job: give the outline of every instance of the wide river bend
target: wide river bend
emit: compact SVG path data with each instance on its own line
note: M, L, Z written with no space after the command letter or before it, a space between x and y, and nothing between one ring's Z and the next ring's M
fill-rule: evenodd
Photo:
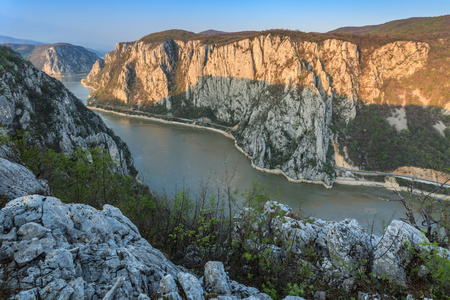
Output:
M223 183L231 180L232 187L239 189L239 194L251 187L253 181L266 185L271 193L279 193L277 199L295 208L301 208L309 214L327 220L341 220L347 218L353 218L368 229L375 218L375 233L381 233L383 221L388 222L393 218L404 217L402 203L394 201L385 201L399 198L392 191L378 187L336 185L331 189L326 189L321 185L289 182L283 176L261 172L252 168L249 160L235 148L233 140L221 134L204 129L193 128L180 125L166 124L144 118L123 116L108 112L96 111L108 126L127 143L134 158L134 163L140 174L143 181L156 193L172 196L183 188L189 188L194 192L198 190L201 183L207 181L210 185ZM59 78L67 88L85 103L89 95L89 90L81 85L80 81L84 76L68 76Z

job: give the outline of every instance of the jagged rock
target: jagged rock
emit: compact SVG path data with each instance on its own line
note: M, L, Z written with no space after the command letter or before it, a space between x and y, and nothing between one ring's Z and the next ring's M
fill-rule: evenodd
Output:
M292 212L292 208L282 203L281 203L274 201L267 201L264 205L264 214L267 215L274 215L278 214L283 216L291 212Z
M36 239L34 239L30 241L22 241L15 244L16 251L15 249L14 259L15 261L19 266L23 266L30 262L39 256L44 253L44 248L43 250L41 243Z
M332 222L327 227L327 243L332 263L340 268L342 272L348 275L357 270L365 270L365 262L370 261L370 257L373 253L375 246L370 239L370 237L355 219L347 219L340 222Z
M125 277L121 277L117 279L113 287L108 292L104 297L103 300L113 300L115 297L116 292L123 284L125 280Z
M16 241L17 239L17 228L15 227L11 229L9 233L6 234L0 233L0 243L4 241ZM0 232L3 232L3 226L1 226L0 229L1 229Z
M177 276L178 280L182 287L187 299L192 300L203 300L204 298L204 291L200 283L196 277L188 273L180 272Z
M36 194L49 195L50 193L48 185L43 181L36 179L36 177L30 170L25 167L21 165L0 157L0 195L4 195L9 200L11 200L23 196L31 194Z
M46 228L39 224L32 222L25 224L21 226L17 232L17 236L18 236L23 240L30 240L34 238L40 238L45 236L50 230Z
M206 263L205 267L204 276L205 287L206 291L212 293L216 293L220 295L227 295L231 294L231 288L228 281L228 277L225 272L224 267L222 262L213 262L211 261Z
M409 247L411 247L419 253L423 251L424 247L420 244L424 242L429 242L423 233L405 222L394 220L386 229L377 247L373 264L373 271L377 277L386 276L395 283L405 286L407 285L405 269L406 265L411 261L413 254Z
M56 198L33 195L11 200L0 212L1 236L0 261L0 290L7 292L13 292L22 297L32 297L35 293L42 299L137 299L141 295L152 295L158 292L165 299L180 300L175 275L188 299L203 299L204 289L197 278L166 259L163 254L141 237L136 226L115 207L106 204L101 211L84 204L64 204ZM232 282L230 295L219 295L221 299L239 299L253 295L261 299L266 298L256 289ZM215 262L209 262L207 274L211 273L216 280L223 277L227 280L225 273L215 278L215 270L223 272L223 266ZM214 289L220 287L220 282L212 281Z
M172 300L181 300L182 298L178 293L178 288L176 284L175 279L170 275L166 275L161 279L157 293L160 294L163 299Z
M33 288L33 289L22 291L20 293L16 295L14 299L17 300L38 300L38 293L37 288Z

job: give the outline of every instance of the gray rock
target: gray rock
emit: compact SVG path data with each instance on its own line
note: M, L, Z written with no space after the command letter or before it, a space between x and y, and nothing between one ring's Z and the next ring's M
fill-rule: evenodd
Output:
M283 216L291 212L292 212L292 208L282 203L275 201L267 201L264 206L264 214L267 215L272 215L279 214Z
M342 289L348 294L350 294L355 288L355 279L353 278L348 278L344 280L342 284Z
M326 291L317 291L314 295L314 300L326 300Z
M103 300L113 300L115 296L116 292L123 284L125 280L125 277L119 277L116 281L114 285L103 298Z
M18 236L23 240L30 240L34 238L38 238L38 239L44 236L49 232L52 231L46 228L45 229L42 225L32 222L24 224L20 227L17 233Z
M42 287L39 291L40 296L44 299L49 299L49 300L53 299L57 299L57 297L62 290L67 286L67 282L66 281L61 279L57 279L57 280L52 281L47 285L43 288Z
M293 296L288 296L282 299L285 300L307 300L303 298L302 297L294 296Z
M204 282L206 291L209 292L216 293L220 295L227 295L231 294L231 288L228 281L228 277L225 272L224 267L222 262L208 261L205 266L204 277Z
M334 264L339 267L344 274L348 275L352 274L355 270L365 270L366 267L364 263L369 261L375 247L371 242L364 229L360 226L356 220L352 219L347 219L343 221L330 223L327 227L327 243L331 259Z
M372 294L366 293L359 291L358 294L358 300L379 300L388 299L388 297L382 297L381 295L377 294Z
M17 251L14 255L14 259L16 263L20 266L23 266L30 262L39 256L44 253L44 251L41 244L39 240L33 240L29 241L23 241L19 243L17 243Z
M48 186L41 181L36 179L36 176L27 168L21 165L0 157L0 194L5 195L9 201L10 200L27 195L34 194L48 195L50 194Z
M188 273L180 272L177 276L178 280L181 285L186 296L188 300L203 300L204 298L204 292L202 287L200 283L196 277Z
M420 254L423 250L422 242L428 242L428 240L423 233L406 223L395 219L386 229L384 234L381 239L375 253L375 258L373 264L373 271L377 277L387 276L387 278L400 285L406 286L406 278L405 267L410 262L413 257L412 251L408 248L411 247Z
M157 292L164 298L165 298L169 300L180 300L182 299L180 295L178 293L178 288L176 284L175 279L170 275L166 275L161 279L158 290Z
M38 300L38 293L37 288L33 288L33 289L22 291L16 295L14 299L17 300Z
M150 300L150 297L146 296L148 295L141 294L138 296L138 300Z
M0 232L0 243L4 241L16 241L17 239L17 228L15 227L13 227L8 234L1 234Z

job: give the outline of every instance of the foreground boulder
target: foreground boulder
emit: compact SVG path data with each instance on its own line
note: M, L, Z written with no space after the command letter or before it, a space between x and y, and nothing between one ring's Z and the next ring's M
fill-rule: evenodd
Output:
M141 237L136 226L115 207L106 204L101 211L84 204L64 204L57 198L34 195L16 199L8 203L0 212L0 298L19 299L145 299L156 294L161 299L181 299L182 293L189 299L201 299L207 293L203 284L207 281L208 289L212 288L235 299L240 299L252 296L266 300L268 296L253 288L248 288L234 282L230 282L220 263L213 262L207 263L207 271L213 275L213 281L199 280L182 267L177 266L167 260L161 252L153 247ZM177 281L183 290L178 290Z

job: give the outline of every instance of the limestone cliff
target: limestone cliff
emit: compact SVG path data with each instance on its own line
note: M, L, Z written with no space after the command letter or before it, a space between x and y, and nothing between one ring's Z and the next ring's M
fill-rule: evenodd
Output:
M332 120L333 112L346 123L355 117L357 100L371 101L380 96L384 80L410 75L422 67L428 58L429 46L422 42L399 42L389 43L372 50L366 57L361 57L361 49L355 44L344 40L328 39L318 42L307 41L270 33L242 39L222 45L193 39L186 41L169 39L161 43L149 43L145 38L137 42L117 44L115 51L106 54L104 65L99 62L83 83L97 91L93 95L94 101L117 99L131 105L144 106L156 103L164 106L168 112L184 106L210 108L218 121L233 125L239 124L236 136L237 144L251 157L256 166L268 169L278 169L294 180L305 180L320 181L330 186L334 178L333 164L334 160Z
M39 69L52 76L57 75L62 75L85 74L90 72L94 63L100 58L97 55L86 49L80 46L77 46L66 43L58 43L56 44L30 45L18 44L8 44L9 47L18 52L25 58L29 60Z
M0 123L9 135L13 135L18 131L28 132L30 142L42 145L69 154L78 147L93 148L100 146L107 148L112 159L117 162L116 166L118 172L127 175L134 170L130 153L126 144L107 127L98 115L87 109L82 102L66 89L59 81L48 76L37 69L32 64L21 59L18 54L5 47L0 47Z

